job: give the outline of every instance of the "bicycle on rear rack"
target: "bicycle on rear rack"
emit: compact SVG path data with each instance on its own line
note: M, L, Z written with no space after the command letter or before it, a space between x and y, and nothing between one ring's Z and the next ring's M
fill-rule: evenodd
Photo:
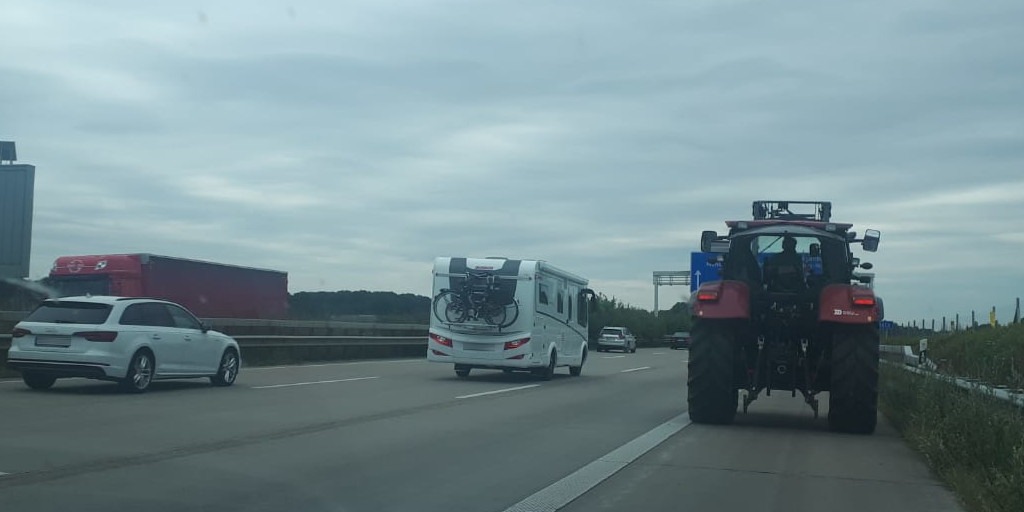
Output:
M502 303L498 301L500 287L497 282L498 277L491 274L477 274L469 273L458 290L444 289L433 299L433 313L440 320L453 324L481 320L488 325L504 328L513 324L519 316L518 302Z

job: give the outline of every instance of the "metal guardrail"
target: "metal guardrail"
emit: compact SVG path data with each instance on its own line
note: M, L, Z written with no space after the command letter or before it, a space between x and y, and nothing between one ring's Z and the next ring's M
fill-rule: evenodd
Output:
M902 362L907 365L914 366L918 366L922 364L931 370L935 370L936 366L931 360L927 359L922 360L919 355L915 354L910 346L904 345L880 345L880 351L883 356L887 355L891 358Z
M981 393L1011 403L1020 407L1024 407L1024 390L1012 390L1000 387L992 387L976 379L963 378L944 374L935 371L936 364L927 358L922 363L918 355L914 354L911 346L903 346L881 345L879 350L883 354L888 354L894 360L883 360L883 362L926 377L944 381L966 390ZM929 369L921 368L922 365Z
M404 324L396 323L333 321L294 320L241 319L233 318L203 318L203 322L219 328L228 327L256 327L279 328L318 328L341 329L358 329L392 331L397 330L422 330L425 334L429 327L427 324Z
M234 337L242 348L322 348L344 346L412 346L421 345L426 346L427 342L426 336L282 336L257 335L239 335ZM0 349L10 348L11 334L0 334Z
M248 348L316 348L368 346L380 347L389 346L427 346L427 336L421 336L272 336L250 335L238 335L233 337L243 349Z

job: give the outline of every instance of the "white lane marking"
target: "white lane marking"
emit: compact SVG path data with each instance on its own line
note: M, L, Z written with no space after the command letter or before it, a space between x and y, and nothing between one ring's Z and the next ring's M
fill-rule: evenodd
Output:
M257 386L252 387L252 389L268 389L289 387L322 384L357 381L374 379L378 379L378 376L373 376L369 377L362 377L342 379L328 380L304 382L284 384Z
M385 364L396 364L422 362L427 362L427 359L405 359L401 360L382 360L360 361L353 361L313 364L289 365L250 367L242 367L246 371L255 371L281 369L295 369L312 368L332 366L347 365L374 364L374 363Z
M674 418L584 466L571 474L506 509L505 512L554 512L571 502L657 446L670 437L691 424L688 411Z
M530 384L532 385L527 385L509 388L505 388L491 391L472 394L468 395L456 396L455 399L462 399L471 398L509 392L538 387L541 385L539 384Z
M664 355L664 352L653 352L652 355Z
M618 355L616 356L603 356L604 359L613 359L624 358L627 356L623 355Z
M1 472L0 471L0 476L2 476L10 474L11 473Z
M0 380L0 384L4 384L19 383L23 381L19 380L2 380L1 382Z
M690 361L686 360L681 360L682 363L687 363Z
M622 370L621 369L620 373L626 373L639 371L646 370L650 369L652 367L646 366L642 367L635 368Z

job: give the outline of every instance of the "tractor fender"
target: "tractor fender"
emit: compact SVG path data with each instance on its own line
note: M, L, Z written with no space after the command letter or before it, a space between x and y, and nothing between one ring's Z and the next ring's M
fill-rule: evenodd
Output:
M741 281L724 280L702 284L699 289L692 293L690 302L693 317L703 319L750 319L750 291L748 285Z
M881 320L881 300L875 296L873 290L862 286L841 284L832 284L827 286L822 290L819 301L819 321L846 324L867 324L876 323Z

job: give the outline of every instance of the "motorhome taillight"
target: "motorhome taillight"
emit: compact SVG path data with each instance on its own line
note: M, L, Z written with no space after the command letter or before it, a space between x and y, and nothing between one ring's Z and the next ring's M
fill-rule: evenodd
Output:
M73 336L80 337L93 342L113 342L117 337L118 333L114 331L83 331L74 333Z
M430 333L429 338L439 344L450 348L453 346L451 339L434 333Z
M530 338L523 338L517 340L505 342L504 346L504 350L510 350L518 348L526 344L530 341Z
M12 331L12 338L19 338L32 334L30 330L25 329L21 328L17 328Z

